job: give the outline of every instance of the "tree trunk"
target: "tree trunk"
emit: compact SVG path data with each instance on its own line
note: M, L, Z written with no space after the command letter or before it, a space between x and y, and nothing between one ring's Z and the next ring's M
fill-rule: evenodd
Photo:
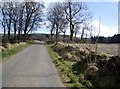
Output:
M21 34L23 25L23 15L24 7L22 7L20 11L19 17L19 21L18 34L17 38L20 42L21 38Z
M56 27L56 44L58 41L58 24Z
M77 32L75 32L75 36L74 41L76 41Z
M26 20L24 32L24 39L25 41L27 37L26 37L29 24L30 24L30 21L32 14L29 15L28 13Z
M10 41L10 25L8 28L8 41Z
M8 41L10 41L10 37L11 25L11 18L9 19L8 28Z
M71 7L71 2L69 2L69 12L70 24L70 41L73 41L73 31L74 33L72 26L72 14L71 16L72 12Z
M21 36L21 28L19 26L17 38L19 41L21 38L20 34Z
M24 30L23 40L26 40L26 30Z
M63 42L65 42L65 33L64 31Z
M51 29L51 42L53 40L52 35L53 37L53 29Z
M26 40L27 31L28 27L29 20L27 18L24 31L24 40Z
M73 41L73 36L74 32L73 29L71 29L70 34L70 41Z
M4 40L6 37L6 30L4 25Z
M8 30L8 41L10 41L10 30Z
M85 29L84 28L82 29L81 40L83 40L84 31Z
M21 38L22 26L22 22L19 22L18 33L17 38L20 42Z
M14 22L14 39L16 43L16 33L17 29L16 28L16 22Z

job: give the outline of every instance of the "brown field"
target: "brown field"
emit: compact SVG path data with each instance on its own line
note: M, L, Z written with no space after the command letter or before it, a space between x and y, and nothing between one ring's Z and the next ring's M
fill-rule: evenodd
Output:
M120 55L120 44L98 44L98 52L103 53L110 55L112 55L116 56ZM90 48L89 47L89 44L69 44L75 46L75 47L79 47L85 50L87 50L86 47ZM92 51L96 51L95 50L96 45L95 44L91 44L91 46L90 47ZM118 45L119 45L119 46L118 47Z

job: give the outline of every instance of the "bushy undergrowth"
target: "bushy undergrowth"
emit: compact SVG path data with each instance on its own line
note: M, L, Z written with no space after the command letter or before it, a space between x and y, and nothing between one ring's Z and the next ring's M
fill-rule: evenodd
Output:
M63 81L66 85L67 86L73 89L75 88L76 89L78 88L87 89L88 86L90 87L92 87L92 84L88 81L86 80L81 83L80 81L79 83L79 79L77 75L73 73L76 72L72 70L72 66L74 63L70 61L64 60L59 54L54 51L52 46L50 45L47 46L47 47L50 54L53 60L53 61L58 69L59 70L59 74L60 74ZM86 83L89 82L89 84ZM89 85L87 86L85 85Z
M15 54L23 49L29 45L31 44L24 42L23 42L21 43L17 44L19 43L15 44L9 44L11 43L4 44L3 48L4 46L5 48L5 50L2 50L0 53L1 56L0 59L4 60L6 58L10 56Z
M55 63L59 68L62 72L64 76L63 80L67 80L65 82L68 86L73 87L78 87L76 88L83 87L89 89L91 87L95 87L93 88L100 87L120 87L120 69L120 57L109 57L104 54L97 54L94 52L92 52L88 53L83 50L82 49L71 46L59 43L51 46L49 46L50 53L53 53L52 56L54 57L55 61L54 61ZM54 53L55 53L56 56L54 56Z

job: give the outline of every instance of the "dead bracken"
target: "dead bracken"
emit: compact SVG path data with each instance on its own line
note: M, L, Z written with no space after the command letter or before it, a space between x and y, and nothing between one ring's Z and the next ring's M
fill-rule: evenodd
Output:
M79 47L69 46L71 45L66 45L63 43L58 42L57 44L52 46L53 50L57 52L63 59L64 60L66 61L75 62L71 65L72 67L73 74L78 76L78 78L79 82L84 84L86 80L88 84L88 79L94 86L99 87L104 87L109 86L113 87L117 85L118 86L120 86L119 82L120 82L119 78L120 74L120 57L118 56L109 56L103 53L97 53L97 55L94 51L88 52L87 52ZM97 60L94 59L97 58Z

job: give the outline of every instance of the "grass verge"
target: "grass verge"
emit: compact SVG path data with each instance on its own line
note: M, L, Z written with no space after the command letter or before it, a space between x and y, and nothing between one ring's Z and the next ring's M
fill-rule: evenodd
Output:
M0 60L4 61L6 58L11 56L21 51L25 48L29 46L30 44L31 43L27 43L25 44L20 44L10 49L6 49L5 51L0 52Z
M52 45L46 45L46 46L53 61L53 62L56 66L63 81L65 85L71 89L75 89L73 88L77 89L81 88L79 89L88 89L88 87L93 86L91 84L87 85L84 85L89 83L86 83L89 81L83 81L84 84L81 83L80 84L78 76L75 75L72 70L72 62L68 61L65 61L62 57L57 54L59 53L57 53L52 49Z

